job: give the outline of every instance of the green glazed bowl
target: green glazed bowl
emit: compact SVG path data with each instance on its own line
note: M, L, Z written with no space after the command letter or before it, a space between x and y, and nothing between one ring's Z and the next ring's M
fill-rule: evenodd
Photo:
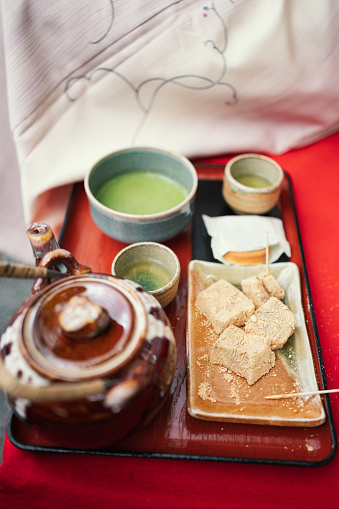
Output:
M163 241L173 237L179 233L187 226L191 219L194 211L194 205L198 181L196 170L190 161L183 156L160 149L145 147L125 149L112 153L96 163L86 176L84 181L85 189L89 202L92 217L97 226L108 236L125 243L130 243L146 241ZM155 171L174 181L187 189L188 194L184 200L176 206L162 212L144 215L131 214L117 211L102 204L96 197L98 191L104 183L116 176L128 172L135 172L137 171Z

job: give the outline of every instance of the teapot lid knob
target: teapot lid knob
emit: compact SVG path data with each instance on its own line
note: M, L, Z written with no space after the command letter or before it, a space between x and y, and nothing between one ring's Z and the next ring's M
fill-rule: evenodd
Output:
M84 340L92 338L106 331L110 323L110 317L106 310L86 297L76 295L71 298L66 306L58 316L58 322L64 334L71 339L78 340Z

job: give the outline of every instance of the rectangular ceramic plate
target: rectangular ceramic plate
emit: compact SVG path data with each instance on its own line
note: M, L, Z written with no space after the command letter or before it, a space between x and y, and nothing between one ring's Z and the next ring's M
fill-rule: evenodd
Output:
M241 279L258 274L265 267L251 266L227 266L223 264L194 260L190 262L188 276L188 322L187 327L188 373L188 410L191 416L204 420L284 426L300 426L305 427L318 426L324 422L326 417L320 396L306 396L290 399L268 400L264 396L284 393L313 391L318 389L311 348L305 322L301 296L299 270L293 262L277 263L270 266L270 272L278 281L285 291L284 301L294 314L296 321L295 331L284 347L276 351L276 364L269 372L251 386L247 383L246 379L230 372L218 365L212 364L209 359L211 350L218 337L210 324L195 307L195 300L199 292L217 280L224 279L241 290Z

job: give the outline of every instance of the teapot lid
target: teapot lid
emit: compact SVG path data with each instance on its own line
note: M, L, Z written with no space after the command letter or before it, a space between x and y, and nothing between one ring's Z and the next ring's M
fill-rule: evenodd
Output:
M146 313L143 305L137 294L121 280L112 276L89 274L83 274L65 278L50 285L33 300L24 317L20 339L20 349L27 362L38 372L52 379L67 381L79 381L102 377L121 369L134 355L141 345L146 335Z

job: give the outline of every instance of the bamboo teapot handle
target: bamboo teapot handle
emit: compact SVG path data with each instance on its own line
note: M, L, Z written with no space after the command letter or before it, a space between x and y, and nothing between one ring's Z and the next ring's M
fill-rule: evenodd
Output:
M29 400L32 403L47 403L73 401L85 398L95 394L106 394L108 398L107 402L113 411L118 412L133 399L136 393L142 389L145 385L145 380L139 381L132 378L127 379L117 384L114 383L114 380L98 379L80 382L56 382L44 387L38 387L21 383L18 379L9 372L0 356L0 388L9 398L16 399L21 398Z
M38 387L21 383L21 382L8 371L2 359L0 357L0 388L11 398L21 398L30 400L32 402L43 402L70 401L80 399L95 394L106 392L107 388L104 379L98 379L87 381L74 383L60 382L56 382L44 387Z

